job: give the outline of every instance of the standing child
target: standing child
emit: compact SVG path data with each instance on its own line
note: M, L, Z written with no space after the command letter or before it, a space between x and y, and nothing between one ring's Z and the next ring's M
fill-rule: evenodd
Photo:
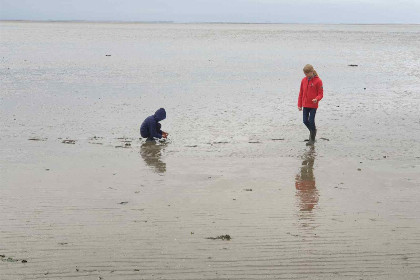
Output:
M322 80L318 76L312 65L308 64L302 69L306 77L302 79L300 89L298 101L298 108L300 112L303 107L303 122L310 131L310 135L309 140L306 145L312 145L315 143L315 139L317 131L315 124L315 117L318 106L319 101L323 98L323 87Z
M161 125L162 124L158 123L166 118L166 112L164 108L159 108L155 113L155 114L148 117L144 120L140 128L140 133L142 137L147 138L147 140L154 140L154 138L158 138L159 139L163 138L167 138L168 135L169 134L161 130Z

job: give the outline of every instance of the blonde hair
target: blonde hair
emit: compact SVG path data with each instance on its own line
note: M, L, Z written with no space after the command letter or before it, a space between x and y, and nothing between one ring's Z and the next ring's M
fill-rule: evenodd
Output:
M303 71L305 73L313 72L315 76L318 76L317 72L314 69L312 65L308 64L304 66Z

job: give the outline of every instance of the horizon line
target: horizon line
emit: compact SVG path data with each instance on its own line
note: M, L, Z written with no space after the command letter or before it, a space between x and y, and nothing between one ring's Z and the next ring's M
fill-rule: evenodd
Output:
M51 23L55 22L62 23L130 23L137 24L135 23L148 24L294 24L298 24L331 25L420 25L420 23L344 23L331 23L319 22L315 23L289 22L246 22L224 21L192 21L188 22L174 21L167 20L169 21L158 20L152 21L136 21L114 20L37 20L15 19L0 19L0 22L41 22Z

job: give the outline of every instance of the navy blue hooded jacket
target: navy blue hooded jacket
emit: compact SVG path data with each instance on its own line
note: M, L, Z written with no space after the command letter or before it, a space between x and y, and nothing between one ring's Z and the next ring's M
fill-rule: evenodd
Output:
M166 112L164 108L161 108L156 111L154 115L147 117L143 122L140 128L140 133L142 137L147 138L162 138L162 132L160 129L161 125L157 122L164 120L166 117Z

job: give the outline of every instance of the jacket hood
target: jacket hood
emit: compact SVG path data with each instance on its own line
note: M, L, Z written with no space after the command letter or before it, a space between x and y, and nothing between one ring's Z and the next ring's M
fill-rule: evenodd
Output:
M155 112L154 117L158 122L163 120L166 119L166 112L164 108L161 108L159 109Z

